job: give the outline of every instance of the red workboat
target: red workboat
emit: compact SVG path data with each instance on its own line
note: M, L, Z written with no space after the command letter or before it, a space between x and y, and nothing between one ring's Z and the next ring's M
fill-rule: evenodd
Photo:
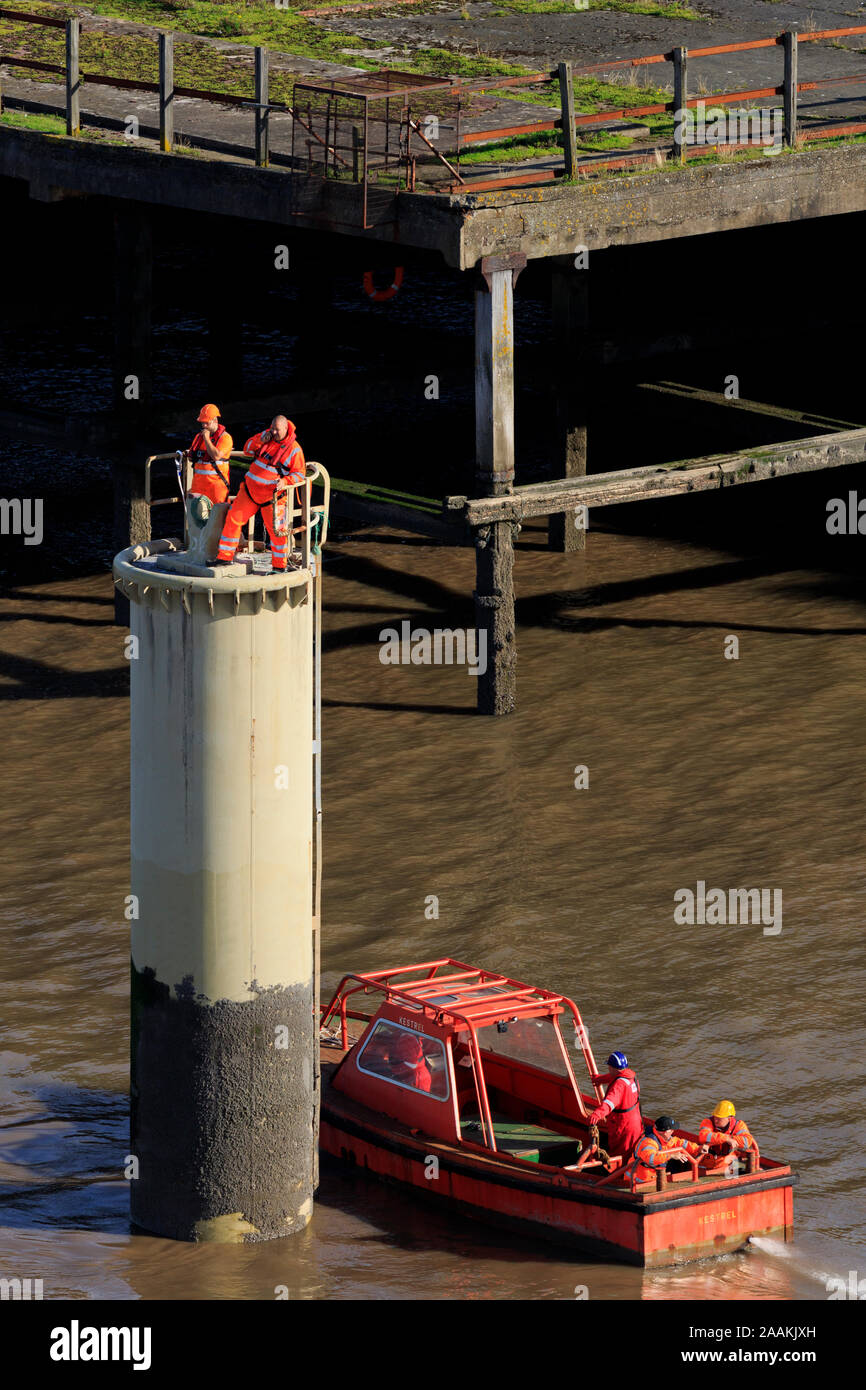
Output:
M570 999L449 958L390 970L345 976L322 1016L321 1150L382 1179L415 1189L467 1215L548 1240L563 1242L600 1256L654 1268L738 1249L753 1235L792 1238L794 1177L789 1166L752 1151L719 1172L690 1157L688 1172L670 1173L663 1168L650 1182L638 1182L620 1158L604 1164L590 1144L588 1118L602 1094L580 1092L563 1029L574 1032L572 1052L581 1055L590 1078L598 1072L578 1009Z

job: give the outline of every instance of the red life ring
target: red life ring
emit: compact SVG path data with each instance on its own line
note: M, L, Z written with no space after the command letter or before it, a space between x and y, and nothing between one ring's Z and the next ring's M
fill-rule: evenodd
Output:
M382 302L392 299L398 292L402 283L404 270L402 266L396 266L394 273L394 278L389 288L380 291L375 288L372 271L365 271L363 278L363 287L368 296L375 302Z

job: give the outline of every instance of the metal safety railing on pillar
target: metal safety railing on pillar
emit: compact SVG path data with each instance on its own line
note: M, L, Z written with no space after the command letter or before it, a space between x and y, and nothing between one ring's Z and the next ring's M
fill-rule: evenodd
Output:
M285 517L284 527L288 541L289 560L296 554L298 567L313 569L327 534L331 489L330 476L324 466L316 462L307 462L307 475L305 483L289 486L284 495ZM145 459L144 501L149 513L153 508L184 502L190 491L193 467L183 450L152 454ZM169 496L153 498L153 464L169 461L173 462L179 491ZM265 542L254 540L255 515L247 526L247 553L266 549ZM231 451L230 461L248 468L253 461L251 456L240 451ZM322 485L324 492L323 503L313 505L311 495L312 485ZM295 537L300 537L300 548L296 551L291 548ZM184 522L184 541L189 541L186 516ZM296 508L296 494L300 495Z

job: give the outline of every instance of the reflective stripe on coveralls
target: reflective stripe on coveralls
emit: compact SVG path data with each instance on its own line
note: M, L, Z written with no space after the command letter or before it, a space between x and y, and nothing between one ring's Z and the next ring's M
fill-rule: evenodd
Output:
M699 1153L699 1146L694 1142L673 1136L667 1143L653 1127L642 1135L634 1149L633 1160L628 1171L636 1168L636 1182L645 1181L653 1177L657 1170L664 1167L671 1158L676 1159L677 1154L668 1154L662 1157L662 1150L679 1149L694 1156Z
M295 425L289 420L285 440L262 442L262 431L245 442L244 452L255 456L246 478L226 516L217 556L218 560L231 561L234 557L242 528L260 508L270 540L274 570L287 569L288 537L279 535L274 528L271 506L277 484L284 478L290 485L299 486L306 477L304 454L296 438Z

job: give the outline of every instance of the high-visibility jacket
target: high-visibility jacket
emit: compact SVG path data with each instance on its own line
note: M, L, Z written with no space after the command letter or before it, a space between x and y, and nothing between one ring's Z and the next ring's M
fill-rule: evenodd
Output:
M709 1143L711 1150L723 1145L725 1140L733 1140L735 1152L752 1148L754 1142L749 1130L744 1121L734 1118L730 1124L727 1130L716 1129L716 1123L713 1117L702 1119L699 1131L699 1141L701 1145Z
M245 485L252 499L261 505L271 501L277 484L284 478L289 484L298 485L305 480L305 461L302 449L297 441L294 424L288 421L288 433L282 441L272 440L262 443L262 431L251 437L244 444L244 453L254 455L254 460L246 474Z
M636 1171L636 1181L641 1182L652 1178L659 1169L664 1167L671 1158L677 1159L677 1154L667 1153L663 1155L662 1151L677 1149L695 1156L699 1153L699 1145L691 1141L673 1135L667 1143L654 1127L649 1127L635 1145L632 1165Z
M220 423L210 437L218 455L217 464L212 460L207 450L203 431L195 435L189 450L189 457L194 469L190 493L207 496L214 502L222 502L227 499L229 491L229 456L233 448L233 439Z
M389 1058L395 1080L401 1081L405 1084L427 1092L431 1091L432 1077L423 1052L423 1046L419 1038L414 1034L401 1032L389 1045Z
M610 1083L604 1099L589 1117L591 1123L596 1124L607 1117L607 1150L612 1155L628 1155L641 1135L643 1125L640 1109L640 1085L635 1073L631 1068L626 1068L616 1074L607 1072L592 1079L598 1084Z

